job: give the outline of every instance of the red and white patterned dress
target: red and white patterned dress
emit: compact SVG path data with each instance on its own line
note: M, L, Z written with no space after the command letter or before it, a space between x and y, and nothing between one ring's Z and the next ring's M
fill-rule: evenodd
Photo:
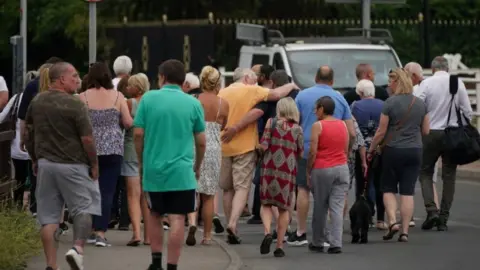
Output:
M261 140L261 144L267 147L263 159L261 167L260 192L260 199L262 204L275 206L286 210L290 207L291 197L295 187L297 171L297 159L303 151L304 142L302 128L296 123L287 121L280 119L276 121L275 126L271 128L272 120L271 118L269 123L268 123Z

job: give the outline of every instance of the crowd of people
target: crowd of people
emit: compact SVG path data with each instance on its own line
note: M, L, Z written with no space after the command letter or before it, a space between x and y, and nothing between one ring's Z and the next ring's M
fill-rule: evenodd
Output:
M348 209L347 194L353 186L357 199L365 195L372 213L369 223L385 232L383 240L390 240L399 232L398 242L408 242L409 227L413 226L413 198L416 181L420 179L427 217L421 229L445 231L454 195L456 166L442 148L444 129L457 123L456 114L449 115L449 103L454 102L467 118L471 118L472 110L464 84L459 80L457 93L452 97L449 91L448 60L437 56L432 62L433 76L424 80L421 66L415 62L389 71L389 89L374 86L375 73L368 63L356 66L357 90L343 95L334 89L334 70L328 66L320 66L315 77L315 85L307 89L298 89L286 72L264 65L235 69L232 84L221 90L221 73L212 66L205 66L199 75L186 74L184 65L176 60L168 60L159 65L158 88L151 89L148 77L144 73L132 74L132 61L126 56L120 56L113 63L114 79L105 63L93 63L82 80L73 65L54 57L41 66L38 73L31 76L25 90L5 102L0 121L16 116L16 136L12 143L12 158L19 187L13 198L21 207L25 193L30 192L29 209L39 221L48 270L57 270L56 244L59 234L68 229L67 220L73 224L73 246L64 256L72 269L83 269L83 251L87 243L108 248L107 231L118 224L118 230L132 230L132 237L127 246L150 245L152 258L149 270L162 269L164 231L168 230L167 270L176 270L187 226L186 245L196 245L197 226L204 224L202 245L210 245L213 232L226 234L229 245L242 244L237 226L248 202L252 183L255 187L251 217L247 224L264 224L264 237L260 246L260 254L269 254L272 243L276 242L274 257L285 257L284 241L293 246L306 246L314 252L342 253L343 222ZM435 186L436 164L441 156L444 186L440 204L437 198ZM311 193L313 197L312 237L309 243L306 232ZM223 223L217 206L222 198L225 218ZM400 220L396 221L397 201L396 194L400 194ZM295 216L296 231L289 229ZM6 88L0 80L0 88Z

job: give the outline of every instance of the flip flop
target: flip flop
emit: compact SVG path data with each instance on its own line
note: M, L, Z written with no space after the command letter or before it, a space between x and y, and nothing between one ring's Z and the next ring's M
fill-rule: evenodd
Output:
M134 247L139 246L141 242L140 240L130 240L127 244L127 246Z
M234 245L241 244L241 239L231 230L233 229L227 228L227 231L226 229L228 236L227 235L228 242L229 244Z
M201 245L210 246L212 244L212 240L210 239L205 239L205 238L201 241Z
M383 236L383 240L390 240L398 233L400 229L399 228L395 229L393 228L400 225L402 225L398 222L395 223L389 226L387 234Z

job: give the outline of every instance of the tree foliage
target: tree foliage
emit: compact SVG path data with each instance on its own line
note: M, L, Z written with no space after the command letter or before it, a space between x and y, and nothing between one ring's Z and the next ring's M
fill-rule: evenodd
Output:
M299 0L294 3L289 0L252 0L246 1L214 0L106 0L98 4L99 49L111 46L104 34L104 26L106 22L121 22L125 16L129 22L138 21L161 21L163 13L167 15L169 20L200 18L206 19L211 11L218 18L263 18L342 19L361 19L361 6L357 4L327 4L322 0ZM40 48L49 48L61 45L65 53L80 52L84 57L88 44L88 4L83 0L36 0L28 2L28 31L29 47ZM471 34L474 28L466 28L460 30L443 29L443 31L432 32L432 52L463 52L468 53L470 58L474 58L474 63L480 65L480 58L473 53L480 44L480 37ZM432 19L475 19L480 18L480 1L474 0L430 0ZM6 59L10 57L9 37L19 33L20 7L20 0L0 0L0 59ZM372 11L372 18L383 18L416 19L422 10L422 0L408 0L406 5L374 5ZM406 44L395 44L401 55L417 57L419 29L403 26L392 28L396 40ZM455 35L455 38L445 38L445 35Z

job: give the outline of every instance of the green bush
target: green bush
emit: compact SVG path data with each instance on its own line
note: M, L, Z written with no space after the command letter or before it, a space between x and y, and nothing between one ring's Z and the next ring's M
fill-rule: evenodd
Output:
M4 206L0 206L0 244L0 270L21 270L26 268L26 262L32 257L38 254L41 249L41 242L39 234L39 229L34 218L27 212L18 210Z

